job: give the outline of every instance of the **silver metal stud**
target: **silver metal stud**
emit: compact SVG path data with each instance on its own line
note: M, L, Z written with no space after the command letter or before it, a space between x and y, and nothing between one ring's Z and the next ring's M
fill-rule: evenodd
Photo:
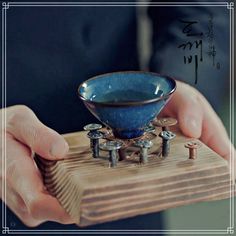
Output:
M84 125L84 130L87 131L89 131L87 135L87 136L90 140L90 147L92 151L93 155L94 159L95 158L99 157L99 139L103 138L104 137L103 133L99 132L98 130L102 128L102 126L103 125L99 124L91 123L93 124L89 124L85 126Z
M123 146L123 142L119 141L107 141L107 142L100 144L100 149L102 150L109 151L109 159L110 165L111 167L115 167L117 164L117 150L118 150Z
M170 147L170 140L176 137L176 136L173 132L169 131L162 131L159 135L160 138L161 136L162 140L162 155L163 157L167 157L169 155Z
M92 123L90 124L89 124L85 126L84 125L84 130L87 131L94 131L98 130L102 128L102 125L100 124Z
M144 164L148 162L148 149L153 146L153 143L149 140L140 140L136 141L134 145L140 148L140 163L143 163Z

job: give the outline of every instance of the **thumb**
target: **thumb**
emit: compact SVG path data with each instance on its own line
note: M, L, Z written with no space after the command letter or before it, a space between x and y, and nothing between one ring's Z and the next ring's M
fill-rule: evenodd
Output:
M49 128L40 122L32 110L27 107L22 105L17 105L19 106L14 106L6 109L7 111L7 124L6 131L12 135L16 139L25 144L29 147L36 153L45 158L50 160L54 160L59 159L64 157L68 151L69 147L64 138L55 131Z

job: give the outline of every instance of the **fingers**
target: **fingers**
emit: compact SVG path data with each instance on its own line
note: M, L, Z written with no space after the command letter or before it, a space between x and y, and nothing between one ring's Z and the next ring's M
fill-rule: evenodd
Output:
M42 124L31 110L24 106L15 106L6 109L7 115L6 140L7 151L6 160L6 171L0 175L7 182L7 188L6 199L3 199L16 215L28 226L35 226L47 221L54 221L65 224L74 223L56 199L47 192L44 186L39 172L31 156L32 150L46 158L55 160L64 156L68 150L68 146L64 139L59 134Z
M200 138L202 131L203 111L198 96L196 96L196 91L193 90L193 88L186 84L177 81L177 89L175 93L166 107L163 111L162 114L168 115L171 116L178 118L179 125L182 132L187 136L195 138Z
M7 186L6 193L6 200L2 195L1 197L6 203L7 205L15 214L24 224L30 227L35 227L42 223L44 221L40 220L35 220L29 213L24 202L20 196L10 187Z
M31 200L27 206L31 215L34 219L46 221L53 221L58 222L62 224L70 224L74 223L74 222L61 206L57 200L57 199L46 193L42 194L38 194L38 198L31 199Z
M222 122L217 115L210 105L203 96L201 101L202 101L204 113L202 131L201 139L206 145L210 146L213 150L226 159L229 160L230 154L230 146L232 145L230 141L225 128Z
M46 221L54 221L65 224L74 223L69 216L61 206L57 200L57 199L48 194L44 186L39 172L33 160L29 155L29 151L27 147L22 145L16 140L7 137L7 152L6 175L5 177L9 186L21 197L27 209L27 214L32 218L34 223L38 223ZM18 215L21 214L21 218L23 213L14 208L14 210ZM31 220L28 224L32 224ZM12 202L12 209L14 204Z
M197 90L190 86L184 83L177 81L177 89L175 93L172 98L163 111L161 115L166 115L176 117L178 118L180 128L184 135L195 138L199 138L208 146L216 152L221 156L228 160L230 156L230 146L232 145L229 139L226 131L221 121L210 105L207 101Z
M68 145L64 139L58 133L42 124L31 110L25 106L14 106L7 109L7 132L14 136L16 139L30 147L34 152L47 159L53 159L63 158L68 151Z

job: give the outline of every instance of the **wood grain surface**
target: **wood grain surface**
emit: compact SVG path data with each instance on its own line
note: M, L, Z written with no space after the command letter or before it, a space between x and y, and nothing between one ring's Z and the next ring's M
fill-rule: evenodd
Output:
M93 158L90 151L89 142L85 132L78 132L64 135L70 147L68 155L64 160L56 161L48 161L36 156L36 161L41 172L46 186L51 194L55 196L66 210L76 221L78 225L85 226L129 217L159 211L170 208L202 201L210 201L228 198L233 194L230 190L233 184L230 180L229 170L226 161L206 146L203 143L198 152L198 157L194 160L188 159L188 150L183 145L191 139L184 137L176 127L173 131L178 135L171 143L170 155L165 159L159 156L161 143L161 139L157 136L152 140L154 144L149 151L149 162L146 164L139 164L138 149L133 149L129 154L128 158L119 162L116 168L109 168L108 153L104 152L100 152L102 158ZM157 129L156 131L157 135L161 130Z

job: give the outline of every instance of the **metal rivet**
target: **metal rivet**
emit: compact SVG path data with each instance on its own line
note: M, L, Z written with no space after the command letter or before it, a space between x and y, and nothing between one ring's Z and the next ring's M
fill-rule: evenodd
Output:
M102 133L98 131L90 131L87 135L87 136L90 140L90 146L92 150L93 156L95 158L99 157L99 139L103 138L103 133Z
M87 131L96 131L102 128L102 125L100 124L93 123L89 124L85 126L84 125L84 130Z
M176 136L173 132L169 131L162 131L159 135L160 138L161 136L162 140L162 155L163 157L167 157L169 155L170 147L170 140L176 137Z
M102 150L109 151L109 162L111 167L115 167L117 164L117 150L118 150L123 146L123 142L119 141L107 141L107 142L100 144L100 149Z
M177 120L174 118L169 117L167 118L160 118L156 119L152 122L154 126L161 127L162 127L162 131L167 131L170 129L168 128L177 124Z
M201 144L199 142L195 141L191 141L187 143L184 145L184 147L189 149L189 159L196 159L197 157L197 149L201 147Z
M153 143L149 140L140 140L136 141L134 145L138 147L140 147L140 163L143 163L144 164L148 162L148 150L151 146L152 148Z
M151 123L147 125L144 127L144 132L150 133L155 132L155 125L154 127Z
M92 149L93 157L95 158L99 157L99 139L102 138L103 138L103 134L101 132L97 131L102 128L102 125L100 124L92 123L85 126L84 125L84 130L87 131L89 131L87 135L87 136L90 140L90 148Z

